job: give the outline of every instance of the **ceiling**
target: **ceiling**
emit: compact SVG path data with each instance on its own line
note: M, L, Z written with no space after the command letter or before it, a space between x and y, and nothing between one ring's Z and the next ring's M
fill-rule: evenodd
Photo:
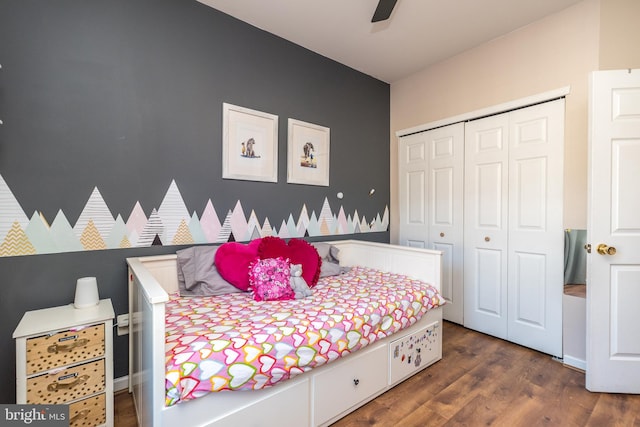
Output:
M383 81L390 83L408 76L433 64L510 32L581 1L577 0L399 0L389 20L372 24L371 19L379 0L197 0L207 5L255 26Z

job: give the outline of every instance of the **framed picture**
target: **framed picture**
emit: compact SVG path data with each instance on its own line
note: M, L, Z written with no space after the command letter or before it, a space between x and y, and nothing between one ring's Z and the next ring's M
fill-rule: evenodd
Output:
M223 102L223 148L222 152L223 160L223 179L231 179L273 182L277 182L278 150L278 116L229 104Z
M325 127L293 119L288 119L288 159L287 182L300 184L324 186L329 186L330 137L330 129Z

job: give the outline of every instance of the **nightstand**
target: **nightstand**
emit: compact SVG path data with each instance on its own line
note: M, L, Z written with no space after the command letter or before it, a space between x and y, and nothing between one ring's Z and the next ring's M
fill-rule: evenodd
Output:
M114 311L110 299L103 299L94 307L77 309L71 304L64 306L26 312L14 332L13 337L16 341L16 404L69 404L70 426L113 426L113 327Z

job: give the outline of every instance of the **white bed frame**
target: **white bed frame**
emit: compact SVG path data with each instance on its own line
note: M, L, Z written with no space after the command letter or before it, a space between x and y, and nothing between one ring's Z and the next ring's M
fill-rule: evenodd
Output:
M143 427L188 426L304 426L329 425L442 357L441 334L442 308L431 310L411 327L366 347L353 354L269 388L255 391L214 392L197 399L165 407L165 304L168 300L168 292L177 291L176 255L127 258L129 269L129 310L130 315L129 390L133 395L139 425ZM349 266L358 265L406 275L426 281L440 290L441 280L441 252L429 250L353 240L329 242L339 247L341 264ZM426 328L436 340L429 354L421 353L426 360L418 368L392 361L392 345L424 333Z

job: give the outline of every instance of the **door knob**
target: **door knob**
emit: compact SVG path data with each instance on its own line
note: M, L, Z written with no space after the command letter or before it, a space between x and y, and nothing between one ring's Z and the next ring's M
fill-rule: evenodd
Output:
M615 255L617 251L615 247L609 246L605 244L599 244L597 248L597 252L602 255Z

